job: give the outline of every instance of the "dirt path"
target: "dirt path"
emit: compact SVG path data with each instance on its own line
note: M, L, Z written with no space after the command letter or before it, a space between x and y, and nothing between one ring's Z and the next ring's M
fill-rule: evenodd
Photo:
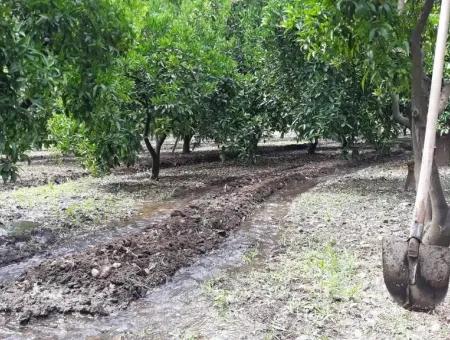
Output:
M131 339L135 338L156 339L190 339L189 333L183 332L193 325L204 324L205 314L215 315L214 307L210 303L210 296L204 293L208 290L208 280L226 271L239 270L248 265L253 266L256 255L260 259L262 254L270 254L279 247L279 223L285 216L291 201L298 193L308 189L317 182L313 179L305 181L295 181L275 193L251 215L232 236L225 240L222 246L201 257L192 265L180 269L167 284L152 289L146 297L131 304L128 309L101 318L79 315L75 317L56 316L43 320L36 320L31 324L19 327L12 324L7 324L0 328L0 338L23 339L98 339ZM216 323L211 323L210 335L217 335ZM234 338L228 332L229 338Z
M347 163L332 155L321 155L313 162L306 158L293 163L290 158L274 167L272 160L259 168L253 168L251 176L243 176L243 168L235 167L237 176L230 176L230 166L216 168L229 176L209 177L209 186L215 183L220 190L206 190L206 194L171 212L166 220L147 225L139 230L58 259L51 259L31 268L16 282L0 283L0 308L5 314L0 319L0 334L8 334L7 329L15 329L15 324L60 313L77 313L81 315L128 315L121 311L133 301L155 291L153 287L163 284L181 268L190 265L223 243L268 196L286 185L334 173L337 168L344 169L343 174L334 177L291 203L283 200L277 207L278 214L263 212L256 215L255 219L270 218L270 227L276 229L276 247L251 247L242 257L245 263L239 270L226 271L206 282L207 277L200 275L201 291L198 295L204 303L195 317L207 320L208 329L174 318L179 324L167 323L169 333L150 333L156 338L166 338L174 335L198 338L228 334L234 338L302 338L328 337L349 338L405 335L412 337L410 319L416 314L406 313L391 303L380 280L379 231L383 234L404 234L407 224L412 196L402 191L405 172L404 162L376 166L351 174ZM432 322L434 334L438 338L448 331L447 320L442 314L443 305L434 315L417 324L424 329ZM144 323L127 332L134 337L150 334ZM178 308L199 309L194 304ZM287 217L279 215L280 211L289 212ZM374 239L376 246L369 244L369 238ZM153 319L153 327L158 328L158 321ZM212 262L212 272L217 269ZM397 326L404 321L405 327Z

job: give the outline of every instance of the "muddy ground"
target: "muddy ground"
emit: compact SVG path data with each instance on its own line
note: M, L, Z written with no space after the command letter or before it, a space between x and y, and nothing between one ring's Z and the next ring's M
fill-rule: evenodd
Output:
M14 193L30 189L38 199L31 206L42 210L73 193L72 188L82 188L78 196L82 201L98 194L100 203L95 212L104 223L89 221L70 228L80 230L66 233L59 223L68 219L51 213L51 208L44 214L51 223L42 228L40 222L30 226L29 235L37 235L36 230L56 230L60 238L38 250L47 252L40 264L31 266L16 280L4 280L0 285L1 334L8 334L11 325L32 321L24 334L32 335L36 318L66 313L99 317L112 313L112 318L131 320L122 310L137 298L159 294L157 305L148 305L148 297L130 310L132 320L147 309L143 323L121 332L111 326L102 326L103 339L116 336L123 338L168 339L240 338L245 339L380 338L446 338L450 332L449 308L447 301L432 314L418 314L405 311L391 301L382 281L380 240L382 236L406 236L414 194L403 190L408 155L397 155L387 164L385 159L374 159L370 153L360 156L367 159L358 162L342 160L336 149L324 149L314 156L307 156L302 148L269 149L261 154L259 166L247 167L232 163L204 163L164 169L161 182L149 182L142 168L121 170L102 179L81 176L64 184L54 184L59 195L38 194L49 185L6 189L2 193L14 203ZM188 300L180 305L164 284L183 267L197 263L229 238L233 240L236 230L248 219L256 218L259 225L271 221L261 236L272 239L269 250L256 244L246 250L238 267L224 270L204 281L197 273L193 274L196 291L188 290L189 285L180 278L178 297ZM127 219L132 222L141 219L139 226L101 242L97 239L87 247L63 257L52 258L53 249L82 235L101 234L113 225L119 230ZM258 208L273 192L289 190L299 193L271 208ZM104 195L112 193L112 216L104 221L111 208L105 204ZM314 178L320 179L318 186L300 195ZM444 169L446 195L450 190L449 171ZM163 219L157 206L172 206ZM111 182L128 189L111 191ZM214 272L214 260L209 260L210 268L205 270ZM150 212L143 209L150 204ZM17 261L31 256L31 252Z
M23 334L16 338L119 339L425 339L447 339L450 333L449 298L432 313L417 313L406 311L392 301L384 286L381 267L381 237L386 236L406 237L415 193L402 190L406 173L405 158L399 159L362 168L340 166L337 171L315 180L291 182L258 208L252 206L253 212L244 223L244 235L252 235L242 238L241 231L231 233L228 241L210 255L200 256L192 266L178 271L168 283L150 291L147 297L131 306L127 311L114 313L112 317L65 317L32 323L18 331L2 332L0 326L0 334ZM450 195L450 169L441 169L446 196Z
M74 158L61 156L54 152L36 152L31 155L31 164L21 164L21 178L13 184L0 185L0 255L0 265L5 265L23 260L38 253L69 243L75 238L89 238L96 233L100 238L103 231L115 226L119 227L132 222L137 218L147 218L176 203L197 198L206 192L213 190L221 190L225 184L239 178L257 175L265 172L288 167L303 164L309 159L304 153L305 145L289 145L261 146L257 167L248 167L232 162L221 163L218 151L207 147L186 155L178 153L173 154L167 150L162 155L162 166L161 181L150 180L151 161L147 155L142 154L139 161L133 168L121 167L113 170L111 174L97 178L88 175L86 171L79 166ZM330 156L331 152L326 152L312 159L320 160ZM165 147L170 150L170 144Z
M253 254L254 262L245 269L220 275L207 283L204 294L210 298L209 304L214 316L205 320L209 330L220 326L222 334L232 334L237 338L300 339L450 339L450 309L449 298L432 313L417 313L406 311L392 301L383 283L381 260L381 237L406 237L414 200L414 193L402 190L406 173L404 163L398 161L371 167L341 176L334 176L293 200L280 228L280 245L268 256L258 260L258 253ZM450 196L450 172L448 168L441 170L446 196ZM190 334L199 338L208 331L192 327L184 330L182 334Z
M205 162L205 154L211 154L215 151L205 151L186 156L190 159L185 166L163 170L160 182L152 181L146 168L140 163L133 168L116 169L111 175L101 178L87 176L68 159L62 161L50 154L36 154L30 167L37 166L38 174L27 168L17 185L3 187L0 214L4 232L0 239L1 265L15 263L20 267L25 260L39 253L45 253L37 261L32 257L31 268L14 283L9 282L8 266L0 270L4 275L1 285L0 309L24 323L34 317L42 317L54 313L70 313L75 312L103 315L125 307L133 300L144 295L147 290L166 281L175 271L216 246L249 215L253 208L273 192L287 183L332 172L343 162L337 150L328 148L312 156L306 154L303 146L262 147L257 166L244 166L233 162L222 163L209 159ZM60 259L64 252L54 252L58 247L73 243L77 245L72 254ZM158 215L160 206L170 206L170 216L152 221L152 215ZM120 233L120 225L127 224L127 220L135 222L141 220L140 227ZM114 236L102 240L101 236L114 225L118 232ZM94 241L78 249L79 239L93 239ZM53 179L40 186L50 172ZM166 158L179 157L168 154Z

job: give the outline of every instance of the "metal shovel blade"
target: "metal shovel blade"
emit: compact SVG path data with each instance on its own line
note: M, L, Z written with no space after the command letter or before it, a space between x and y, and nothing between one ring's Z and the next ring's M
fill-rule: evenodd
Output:
M445 298L448 288L450 272L450 252L449 248L437 246L420 244L418 264L415 284L410 284L408 261L408 242L404 240L400 240L383 238L382 247L383 274L385 283L388 290L395 301L407 309L418 311L428 311L432 310Z

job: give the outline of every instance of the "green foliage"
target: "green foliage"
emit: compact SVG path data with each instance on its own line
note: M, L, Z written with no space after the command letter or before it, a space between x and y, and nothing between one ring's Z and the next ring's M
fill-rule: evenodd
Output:
M286 0L284 1L270 1L265 10L264 23L272 33L268 36L271 43L277 52L272 55L272 64L282 80L279 87L284 91L283 101L292 115L292 127L302 139L312 140L317 137L338 139L345 148L362 137L383 151L397 132L397 127L391 116L387 98L394 91L409 91L409 51L403 22L396 12L396 2L360 1L298 1Z
M64 154L72 154L80 158L82 163L92 174L97 175L101 173L96 157L96 145L89 140L88 130L83 122L79 122L72 117L69 117L63 114L56 114L48 120L49 141L54 144L56 148Z
M227 80L221 83L211 103L216 117L216 123L211 125L214 139L232 154L236 154L242 160L254 162L257 144L262 137L267 136L275 131L286 132L289 128L290 117L285 112L278 80L280 74L275 74L272 69L270 49L266 48L266 29L262 24L262 15L266 1L257 0L233 2L227 29L228 38L233 42L232 55L236 64L236 68L233 81Z
M195 136L199 139L213 139L228 153L254 163L258 141L274 132L296 131L299 139L334 138L349 146L356 141L365 140L384 150L399 128L390 117L390 93L399 93L403 98L409 95L409 53L408 36L420 8L408 1L404 14L398 15L396 7L398 1L360 0L206 0L82 0L5 0L0 3L0 172L4 180L17 179L17 163L33 147L52 141L61 151L73 153L94 173L103 173L120 164L132 165L136 160L144 133L155 136ZM424 48L431 49L434 30L428 29ZM430 22L435 26L437 15L433 13Z
M125 2L113 0L88 0L84 1L58 0L50 2L39 0L3 1L0 5L1 25L1 36L0 47L1 55L0 84L2 88L0 100L2 132L0 136L0 152L3 156L1 163L5 179L15 179L13 172L16 168L9 165L25 157L23 153L42 141L46 134L47 120L51 117L57 102L58 110L69 114L78 121L84 123L85 137L83 151L78 153L86 155L85 163L91 168L106 170L122 161L132 163L140 146L129 95L134 84L123 75L124 64L128 63L129 55L142 24L141 20L146 8L144 1L132 0Z
M226 15L229 5L229 1L189 1L171 2L155 0L149 2L149 12L146 18L141 42L138 50L142 57L142 61L132 70L132 76L135 80L135 99L140 104L141 120L145 119L148 113L151 117L152 132L158 134L171 132L176 135L192 135L198 126L198 116L204 114L206 101L215 89L219 79L228 75L233 71L233 62L226 52L229 43L224 37ZM165 132L158 128L156 122L161 122L161 118L165 119Z
M310 0L304 1L289 1L285 8L286 14L282 23L283 27L293 30L297 33L297 37L300 48L304 51L308 59L320 59L329 64L339 67L348 63L359 66L361 73L363 86L370 83L376 86L393 86L406 89L409 82L409 48L407 22L404 16L397 15L397 0L382 1L374 0L367 1L361 0L344 0L332 1L328 0L314 1Z
M54 63L54 59L43 51L39 42L34 42L27 29L28 19L23 19L14 13L14 1L2 1L0 5L0 148L0 172L4 181L17 179L17 167L13 164L22 159L26 158L24 154L31 146L41 143L45 135L45 123L50 113L49 108L51 104L51 95L55 90L54 79L57 75L57 70Z
M77 146L81 141L85 137L86 131L84 124L80 124L74 119L63 114L55 114L48 122L48 130L50 134L50 138L57 148L59 150L64 154L76 153Z

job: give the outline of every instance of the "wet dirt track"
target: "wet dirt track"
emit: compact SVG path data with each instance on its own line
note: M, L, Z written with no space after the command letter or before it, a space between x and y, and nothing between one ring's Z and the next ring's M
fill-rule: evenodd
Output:
M60 260L50 260L32 268L15 283L5 282L2 288L2 298L3 302L2 309L20 318L6 316L3 320L2 336L30 336L46 323L51 328L54 322L35 321L25 328L16 328L16 321L27 322L31 319L51 316L56 313L76 313L92 315L112 314L114 316L101 318L98 324L107 323L103 326L92 326L93 335L99 332L121 330L127 332L135 326L128 328L111 324L112 320L119 320L134 319L127 313L141 303L147 304L155 293L168 285L176 283L180 273L192 271L202 284L206 278L196 272L195 266L179 270L182 267L191 264L197 259L208 262L208 257L202 254L209 252L225 241L225 246L220 248L231 262L220 265L221 261L209 260L209 264L218 265L203 271L207 273L229 267L233 262L232 251L227 250L227 244L233 243L236 235L238 241L240 231L235 235L235 231L260 203L273 193L286 185L298 193L305 189L304 183L311 183L308 178L321 176L333 173L336 167L343 166L345 162L333 160L323 161L305 166L292 166L283 170L281 176L276 173L268 171L266 175L257 179L245 178L224 185L221 193L210 193L184 207L171 210L166 222L148 225L140 229L139 233L117 238L98 246L91 247L85 252L71 254ZM69 327L63 337L75 334L79 319L85 322L92 316L79 316L51 317L61 327ZM179 242L186 225L188 230L196 230L195 237L181 238L181 245L189 244L188 248L172 242ZM172 257L176 248L188 252L179 257L179 250L175 254L175 263L163 259ZM281 204L275 209L282 212L288 202L276 195ZM132 301L145 295L144 299L135 303L126 311L121 311ZM159 288L151 288L167 281L175 273L174 279ZM202 225L207 229L198 231L198 226L202 220L207 221ZM246 241L241 239L238 248L246 248ZM184 287L193 277L180 281ZM250 234L259 235L257 226ZM293 185L296 181L302 183L299 187ZM149 242L155 242L155 247L149 247ZM161 262L161 250L166 254ZM161 242L162 239L170 239L168 243ZM170 234L164 234L164 230L168 229ZM263 213L264 218L273 219ZM193 246L188 242L196 240ZM268 214L272 213L267 205ZM267 237L267 228L263 236ZM242 253L238 261L242 262ZM145 263L139 262L141 258Z
M316 179L306 181L292 181L288 188L281 189L260 206L248 220L244 222L239 231L235 233L218 248L207 255L200 257L193 265L180 269L168 283L149 291L146 297L130 305L127 310L118 312L113 315L99 318L81 315L52 317L46 320L38 320L25 327L7 326L0 329L0 337L11 339L73 339L88 338L92 339L131 338L144 338L155 339L184 338L190 336L184 331L192 328L199 329L204 336L227 339L238 337L242 331L242 328L234 332L223 333L205 320L207 313L215 313L205 293L209 280L221 273L227 272L231 274L252 269L260 261L275 254L279 248L278 236L292 199L315 185ZM246 256L250 256L257 251L257 261L247 262ZM253 325L245 325L251 329Z

